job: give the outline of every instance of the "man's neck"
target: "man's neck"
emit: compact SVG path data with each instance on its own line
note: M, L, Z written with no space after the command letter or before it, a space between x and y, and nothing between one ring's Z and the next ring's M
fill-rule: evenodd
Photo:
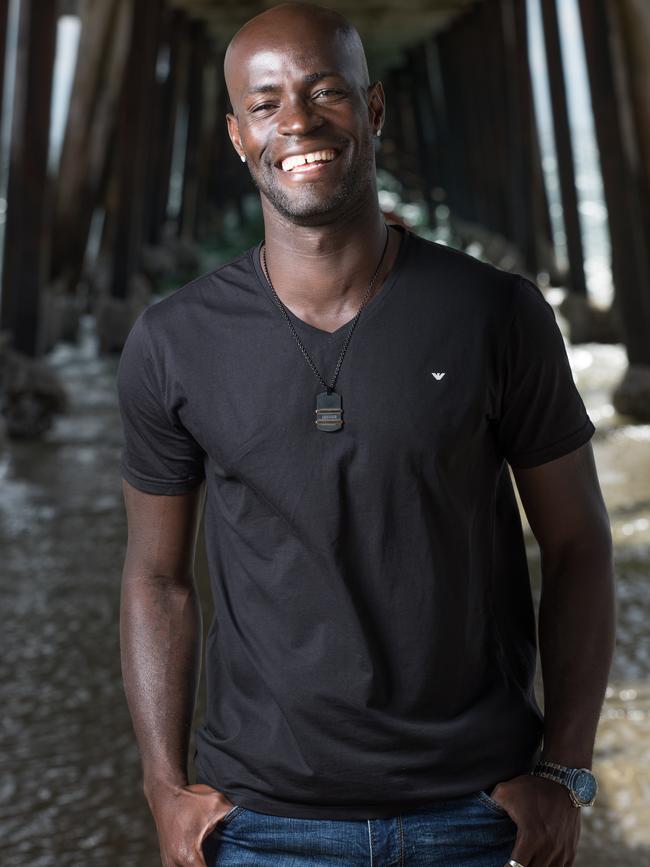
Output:
M265 252L267 268L274 288L283 303L300 317L311 321L318 320L326 330L335 330L340 321L346 321L355 314L381 258L386 240L386 228L384 219L378 206L354 215L353 219L342 219L330 224L318 226L299 226L273 211L265 215ZM386 253L374 283L371 297L378 291L395 258L399 242L395 232L390 232Z

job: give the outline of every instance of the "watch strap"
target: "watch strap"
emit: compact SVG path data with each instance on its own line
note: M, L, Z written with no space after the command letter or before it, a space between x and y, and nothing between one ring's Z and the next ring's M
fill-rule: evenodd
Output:
M559 783L567 788L571 802L576 807L581 807L584 805L576 796L574 789L574 782L580 771L586 769L570 768L548 760L539 760L530 774L549 779L555 782Z
M546 777L562 784L569 788L577 771L575 768L569 768L547 760L541 760L536 765L532 772L534 775Z

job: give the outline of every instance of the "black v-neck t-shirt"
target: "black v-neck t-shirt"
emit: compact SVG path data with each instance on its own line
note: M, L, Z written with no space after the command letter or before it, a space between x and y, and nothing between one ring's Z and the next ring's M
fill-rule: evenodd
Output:
M535 623L522 526L508 467L532 467L560 457L587 442L595 430L577 390L553 310L532 282L397 226L402 238L395 265L359 317L335 386L342 399L344 428L328 433L315 426L315 396L324 389L303 356L265 280L259 261L260 244L145 309L132 327L120 358L117 385L124 430L121 474L133 487L152 494L176 496L206 482L204 526L214 612L205 649L206 717L196 736L197 781L208 783L245 808L286 817L364 819L392 816L437 799L465 795L530 770L539 756L544 719L533 692L536 645ZM288 315L325 381L331 381L348 325L331 334Z

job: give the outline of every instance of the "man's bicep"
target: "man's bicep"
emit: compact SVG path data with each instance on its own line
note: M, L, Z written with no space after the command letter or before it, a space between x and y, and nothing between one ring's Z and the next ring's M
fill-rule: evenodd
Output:
M562 456L537 466L522 468L511 468L530 527L543 552L548 554L561 553L561 549L578 544L594 544L609 537L610 531L609 519L599 483L591 441L587 441L580 447Z
M128 538L124 569L125 576L155 578L183 584L191 581L197 535L203 508L205 486L202 482L189 492L173 495L153 494L141 491L123 478L122 488L127 518Z

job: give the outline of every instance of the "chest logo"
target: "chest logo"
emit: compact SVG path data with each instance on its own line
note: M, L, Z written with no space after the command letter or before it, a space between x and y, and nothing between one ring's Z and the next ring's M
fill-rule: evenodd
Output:
M441 380L445 375L445 372L432 372L432 376L437 380Z

